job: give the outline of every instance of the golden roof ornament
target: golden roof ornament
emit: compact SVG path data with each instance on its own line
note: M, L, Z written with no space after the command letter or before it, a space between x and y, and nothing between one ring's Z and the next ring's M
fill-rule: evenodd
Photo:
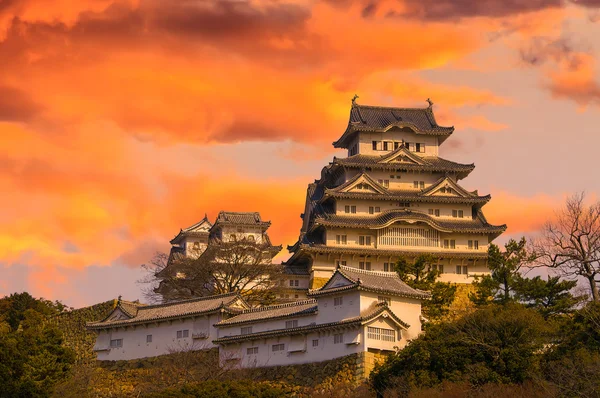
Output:
M352 99L352 105L356 105L356 99L360 98L359 97L356 93Z

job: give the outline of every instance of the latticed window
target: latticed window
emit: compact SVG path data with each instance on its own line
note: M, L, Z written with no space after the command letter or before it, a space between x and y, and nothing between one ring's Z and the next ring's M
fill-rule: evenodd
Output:
M253 355L258 354L258 347L251 347L247 348L247 355Z
M335 297L334 300L334 306L341 306L343 303L343 297Z
M123 339L114 339L110 341L110 346L111 348L115 348L122 347L123 345Z
M389 227L382 229L379 238L379 245L398 246L429 247L439 247L440 241L438 231L428 228L395 227Z
M241 329L241 333L242 335L251 334L252 332L252 326L248 326L246 327L242 327Z
M347 244L347 235L336 235L336 244L340 244L345 245Z
M319 343L319 340L318 339L314 339L313 341L312 339L312 347L318 347Z
M395 330L389 329L380 328L372 327L367 327L367 336L369 339L393 342L395 341Z
M339 334L334 334L334 344L338 344L343 343L343 333Z
M276 344L272 345L272 351L274 352L283 351L285 350L285 346L282 342L281 344Z
M286 321L285 325L286 329L294 328L298 327L298 320L288 320L290 321Z

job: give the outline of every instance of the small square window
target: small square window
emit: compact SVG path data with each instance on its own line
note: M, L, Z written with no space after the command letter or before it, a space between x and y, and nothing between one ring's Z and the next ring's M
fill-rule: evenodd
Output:
M247 348L247 355L253 355L258 354L258 347L251 347Z
M458 213L458 218L463 218L464 214L463 210L459 210Z
M289 320L291 321L286 321L285 325L286 329L294 328L298 327L298 320Z
M355 214L356 212L356 206L351 206L351 213Z
M435 209L435 216L438 217L440 216L440 209Z
M424 181L420 181L419 183L419 187L420 189L424 189L425 188Z
M350 206L348 205L346 205L344 209L345 209L345 213L350 213Z
M177 330L176 335L178 339L182 338L182 331L180 331L182 330L178 331Z
M313 339L312 342L312 347L318 347L319 343L319 340L317 339Z
M183 330L183 338L185 338L189 337L189 330Z
M372 207L369 207L369 214L374 214L374 207L370 206Z
M434 209L428 209L428 214L430 215L434 215Z
M478 240L475 240L474 243L474 248L475 250L479 250L479 244Z
M152 335L147 335L146 338L146 343L152 343Z
M384 272L389 272L389 263L383 263L383 268Z
M339 344L343 343L344 340L343 337L344 336L343 333L339 333L341 334L334 334L334 344Z
M377 150L377 141L372 141L372 150Z
M245 335L253 333L252 332L252 326L248 326L246 327L242 327L241 330L241 335Z
M380 207L375 207L375 213L379 213L380 211Z
M334 306L339 306L343 305L343 297L335 297L334 300Z

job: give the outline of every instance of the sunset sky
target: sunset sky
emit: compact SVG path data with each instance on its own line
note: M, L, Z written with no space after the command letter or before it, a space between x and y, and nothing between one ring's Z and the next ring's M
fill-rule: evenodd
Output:
M493 197L483 210L491 223L508 224L508 230L497 242L535 232L570 193L585 190L592 199L600 192L599 164L600 130L600 0L333 0L329 1L223 0L0 0L0 296L21 290L78 307L122 296L127 299L140 298L141 265L157 251L168 251L171 237L207 214L212 221L219 210L256 211L273 223L269 233L274 244L292 245L298 235L306 188L334 156L346 156L330 145L346 128L352 96L356 93L360 104L425 107L430 96L439 125L455 126L456 132L443 144L440 156L477 167L462 185ZM277 260L287 258L285 248Z

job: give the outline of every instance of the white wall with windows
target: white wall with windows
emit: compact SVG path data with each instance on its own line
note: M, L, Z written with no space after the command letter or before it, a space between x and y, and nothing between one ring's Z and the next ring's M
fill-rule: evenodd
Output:
M433 203L421 202L412 202L405 200L397 200L393 201L385 200L343 199L340 199L336 201L336 215L365 217L366 216L375 216L379 213L391 210L402 210L406 208L412 211L429 215L435 218L442 218L448 220L452 219L457 220L472 220L472 206L468 204Z
M221 320L221 315L217 313L212 315L183 319L177 319L170 322L158 322L103 330L98 333L97 341L94 347L98 360L125 360L155 356L186 350L198 350L216 347L211 341L217 338L217 329L211 326Z
M420 134L415 133L409 129L405 128L401 130L397 128L392 128L386 132L380 133L374 133L362 132L357 136L358 144L356 150L356 154L371 155L384 155L396 149L403 142L409 143L409 149L414 152L418 152L422 156L438 156L438 137ZM349 147L349 151L355 146L355 141Z

